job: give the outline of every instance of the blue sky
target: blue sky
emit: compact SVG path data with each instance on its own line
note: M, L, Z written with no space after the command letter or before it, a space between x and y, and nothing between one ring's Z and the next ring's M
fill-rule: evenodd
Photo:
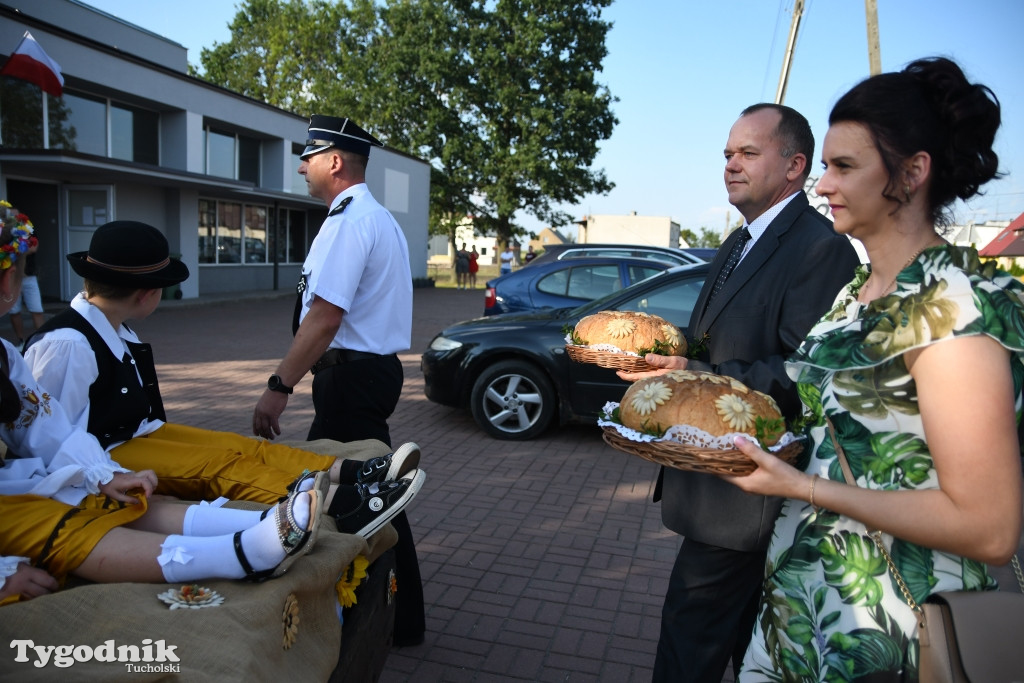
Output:
M620 122L610 139L603 142L596 163L617 186L606 196L588 196L565 209L576 218L586 214L628 214L670 216L684 228L721 230L738 215L728 203L722 180L722 151L729 129L740 111L751 103L774 100L783 58L794 0L616 0L602 17L614 23L607 40L608 54L600 79L619 100L613 107ZM958 61L971 79L990 86L1001 101L1004 121L995 145L1006 177L988 184L986 196L956 208L958 221L1009 220L1024 212L1024 66L1019 49L1024 18L1024 2L1016 0L877 0L882 69L895 71L919 56L944 55ZM831 105L848 89L869 74L864 0L807 0L784 102L809 118L820 150ZM88 0L88 4L176 41L189 49L189 62L198 65L201 48L229 39L228 25L236 12L236 3L229 0ZM524 215L520 222L533 232L544 226Z

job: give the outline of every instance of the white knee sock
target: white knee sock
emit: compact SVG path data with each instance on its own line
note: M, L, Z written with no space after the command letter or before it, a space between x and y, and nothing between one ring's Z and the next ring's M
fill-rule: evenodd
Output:
M259 523L262 510L248 510L213 506L205 503L189 506L185 513L182 535L207 537L228 534L248 529Z
M162 545L162 552L157 558L166 581L170 583L186 582L209 578L241 579L245 574L234 550L233 533L216 536L189 536L169 535ZM286 556L278 535L275 514L271 513L256 525L242 532L241 541L244 554L253 570L259 571L276 567ZM293 514L298 525L304 529L308 525L310 513L310 495L301 495L296 498Z

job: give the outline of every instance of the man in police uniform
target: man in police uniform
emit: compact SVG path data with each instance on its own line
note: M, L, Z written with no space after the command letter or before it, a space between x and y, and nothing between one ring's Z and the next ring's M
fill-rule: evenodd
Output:
M276 369L254 410L253 434L271 439L280 434L279 420L295 384L309 372L314 374L312 392L315 414L307 439L327 438L343 442L373 438L392 445L387 420L397 406L403 382L403 368L396 354L411 347L412 281L407 242L397 220L371 195L364 178L371 147L383 144L348 118L312 115L298 173L304 176L310 195L323 200L330 209L303 265L294 325L295 337L289 350ZM417 560L408 522L403 511L392 522L399 534L396 559L405 597L397 605L395 640L398 645L422 642L424 626L421 585Z
M312 245L302 269L297 327L291 348L278 366L254 412L253 433L271 439L280 433L279 420L293 387L310 370L313 374L313 397L315 416L307 438L343 441L372 438L391 444L387 421L397 404L403 381L403 369L396 354L411 346L412 288L407 242L401 229L391 214L372 197L365 183L365 170L371 146L382 146L378 140L347 118L313 115L309 125L309 136L298 171L306 180L310 195L323 200L330 211Z

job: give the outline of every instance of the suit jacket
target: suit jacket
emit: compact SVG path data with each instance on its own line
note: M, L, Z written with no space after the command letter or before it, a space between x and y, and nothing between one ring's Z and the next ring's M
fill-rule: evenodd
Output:
M802 192L790 201L740 262L710 305L705 306L714 282L739 232L730 235L717 253L694 309L688 331L693 340L708 334L707 350L689 363L689 368L709 370L736 378L753 388L773 396L787 419L800 414L800 403L794 386L785 371L784 361L801 343L812 326L830 308L841 288L852 279L859 259L848 239L834 232L831 222L811 207ZM782 500L748 494L715 476L665 468L663 474L662 517L667 528L699 542L740 551L766 549Z

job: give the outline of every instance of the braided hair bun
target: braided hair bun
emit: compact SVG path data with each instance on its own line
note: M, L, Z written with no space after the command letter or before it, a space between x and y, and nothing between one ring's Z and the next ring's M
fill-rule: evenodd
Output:
M936 225L949 224L947 209L958 198L965 200L978 194L982 185L998 176L998 157L992 146L1001 121L1001 109L995 94L985 85L970 82L956 63L942 56L912 61L903 71L880 74L864 80L840 98L829 116L829 125L844 122L860 123L870 130L891 179L884 196L901 203L899 171L902 161L921 151L927 152L932 158L928 202L929 211Z

